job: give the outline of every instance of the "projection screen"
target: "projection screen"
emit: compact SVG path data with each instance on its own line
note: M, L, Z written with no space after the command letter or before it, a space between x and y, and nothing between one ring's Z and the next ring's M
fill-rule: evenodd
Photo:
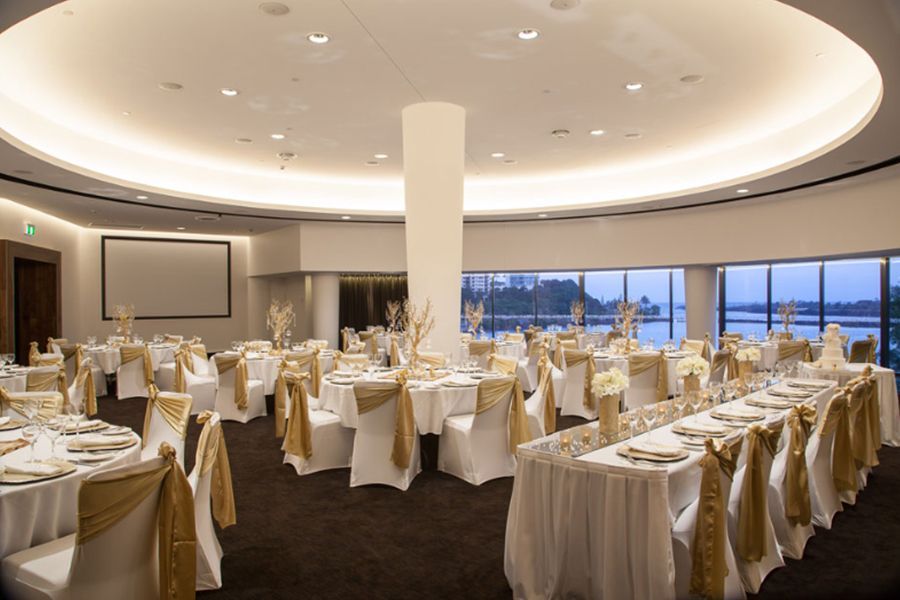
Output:
M102 297L103 320L110 320L115 304L133 304L137 319L220 318L231 316L230 241L217 241L102 236L101 241Z

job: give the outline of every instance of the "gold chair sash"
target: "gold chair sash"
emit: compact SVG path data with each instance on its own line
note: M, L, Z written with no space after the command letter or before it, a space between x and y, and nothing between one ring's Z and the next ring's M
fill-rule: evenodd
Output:
M556 337L558 341L565 341L569 340L573 341L576 340L576 335L577 333L574 329L569 331L561 331L556 333Z
M186 393L186 387L185 370L193 372L188 363L191 359L188 347L180 347L174 352L175 372L175 379L174 383L175 391L182 394Z
M764 479L763 466L763 450L767 451L770 456L774 456L783 424L781 426L771 427L755 424L748 427L746 431L747 449L747 458L740 501L736 547L738 555L746 561L758 562L767 554L768 518L767 489L768 482Z
M419 361L431 368L439 368L443 367L446 361L446 358L444 354L440 352L419 352L418 357Z
M668 397L668 385L667 360L664 352L649 354L629 354L628 361L629 377L637 376L658 365L657 388L656 396L658 402L665 401Z
M585 350L581 350L563 349L567 368L576 367L582 364L586 364L583 385L583 404L587 409L591 411L595 410L596 406L595 398L592 392L592 384L593 378L596 373L596 367L593 358L593 349Z
M731 358L731 352L727 349L714 352L712 359L712 364L710 368L710 374L714 373L723 368L727 368Z
M481 380L478 385L477 394L476 415L483 413L511 394L512 396L508 418L509 442L509 453L515 455L517 446L531 440L524 403L524 396L521 385L516 377L504 377Z
M864 340L856 340L851 345L848 362L853 363L874 363L875 348L877 344L877 339L871 336Z
M376 333L372 331L359 332L359 339L364 345L366 352L370 357L375 358L378 352Z
M68 392L68 388L67 377L65 370L61 367L57 375L57 391L62 395L64 407L70 405L70 400Z
M304 372L296 362L288 359L292 357L286 356L279 365L278 373L275 385L274 402L275 424L275 437L277 438L285 436L286 406L289 395L289 384L287 373L298 375ZM291 378L289 383L293 384L296 379Z
M40 352L37 342L31 342L29 352L29 366L35 367L46 366L50 366L62 364L62 357L58 355L48 358L44 358Z
M59 377L60 370L41 372L29 371L26 376L26 391L50 391L58 389Z
M726 563L727 499L722 489L720 472L729 478L733 478L743 439L739 437L732 442L716 441L708 437L705 441L705 453L699 463L702 472L701 477L699 504L696 519L692 547L691 575L689 593L708 598L720 600L724 598L724 584L728 571Z
M740 370L737 358L737 354L738 348L737 343L732 341L726 344L725 347L729 352L728 359L728 373L727 378L730 380L737 378Z
M205 345L201 343L190 343L190 352L200 359L204 361L208 361L208 354Z
M832 477L837 491L847 491L854 492L858 490L856 475L856 468L851 448L850 425L850 414L848 397L844 390L839 390L828 402L823 420L819 430L820 437L825 437L830 434L834 434L832 457Z
M778 343L778 362L802 353L801 360L807 360L807 352L809 348L808 341L802 340L780 340Z
M555 367L561 370L563 369L563 359L567 350L577 350L577 342L572 339L557 339L556 348L554 353L553 362Z
M342 340L341 347L342 352L348 352L350 334L349 336L349 328L345 327L341 331Z
M67 338L54 338L51 336L47 338L46 349L47 353L54 353L53 345L55 344L61 347L69 343ZM67 357L63 351L63 355Z
M522 343L525 339L525 334L516 332L518 333L504 333L504 340L509 342L518 343Z
M397 399L394 439L391 456L392 461L398 468L408 468L416 433L412 405L412 401L406 386L407 380L407 375L405 371L399 371L395 381L361 382L354 384L354 392L357 402L358 414L364 414L379 407L396 395Z
M320 350L317 346L316 348L298 353L296 356L296 362L301 371L309 372L310 376L310 391L315 398L320 397L320 388L322 376Z
M83 390L83 400L85 412L89 417L94 415L98 412L95 384L92 369L90 364L82 366L79 361L78 373L77 371L75 382L76 387L81 387Z
M81 361L83 358L83 349L81 344L70 344L56 340L57 346L59 346L63 359L63 363L75 357L75 366L80 365Z
M183 336L165 333L163 337L163 343L168 344L180 344L183 340Z
M684 350L688 350L693 352L708 361L710 360L709 351L709 344L707 339L701 340L693 340L682 337L679 349Z
M555 392L552 380L552 364L544 347L544 352L539 360L537 368L538 380L538 387L544 398L544 423L545 429L548 434L556 430L556 410Z
M4 387L0 386L0 406L5 406L23 416L27 416L25 408L27 402L39 401L38 417L43 420L48 420L54 418L62 411L63 405L63 401L58 392L52 391L47 392L46 395L28 395L27 397L19 394L7 391Z
M143 359L143 372L145 383L148 386L153 383L153 372L151 359L149 349L146 345L141 346L120 346L119 351L120 351L121 363L123 365L139 359Z
M875 412L876 418L879 409L877 396L873 396L872 392L876 390L874 382L865 378L851 387L850 405L851 434L851 449L858 468L867 467L876 467L879 463L876 442L873 438L870 426L870 414Z
M286 381L290 381L292 385L291 396L291 408L287 424L287 431L285 435L284 449L287 453L307 459L311 457L313 452L307 393L303 381L311 376L308 372L294 372L286 371L283 375Z
M811 523L811 509L806 451L809 435L816 422L816 409L805 403L792 408L787 418L787 423L790 428L790 442L788 450L785 479L786 492L785 497L785 516L791 523L806 526Z
M152 492L159 489L158 529L159 577L160 597L169 600L181 600L195 597L196 571L196 538L192 491L181 467L175 459L175 450L166 442L159 447L159 454L166 462L158 469L136 473L109 480L83 480L79 488L76 544L81 545L92 539L120 521L139 505Z
M496 353L496 344L494 340L474 340L469 343L468 348L469 356L472 357L488 354Z
M390 339L390 350L389 363L391 367L400 367L400 354L398 342L398 336L395 334L391 334Z
M241 354L225 354L221 355L216 355L215 361L218 374L221 374L233 368L235 369L234 386L234 400L236 407L240 410L246 410L248 403L248 378L246 360Z
M518 362L515 358L501 355L494 353L489 356L488 365L488 370L493 370L506 375L515 375L517 370Z
M186 439L188 425L192 403L191 396L183 394L160 393L155 384L150 384L148 390L149 394L144 417L142 440L142 448L146 447L149 438L151 417L154 406L164 420L181 439Z
M201 476L212 470L211 486L212 508L213 515L222 530L236 523L236 515L231 472L229 460L223 432L221 425L214 427L207 424L213 414L212 411L206 410L197 416L197 424L204 424L198 442L195 464L199 465Z

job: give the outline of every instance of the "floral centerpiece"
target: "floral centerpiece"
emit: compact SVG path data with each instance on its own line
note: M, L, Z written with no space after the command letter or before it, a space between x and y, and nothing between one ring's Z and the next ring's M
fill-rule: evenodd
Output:
M386 309L385 314L388 326L388 333L391 333L400 329L402 317L402 302L397 300L389 300L386 304Z
M574 324L576 328L583 325L583 321L585 312L585 306L583 302L576 301L572 301L570 308L571 317Z
M132 335L133 322L135 317L134 304L121 304L113 306L113 319L116 323L116 335L123 337L125 342L129 342Z
M738 349L734 356L738 364L738 376L744 383L752 373L753 364L761 359L761 353L759 349L753 346Z
M797 313L797 305L796 300L792 299L786 303L783 301L779 302L777 313L781 319L784 332L789 332L791 325L793 325L796 319Z
M676 374L684 379L684 393L700 390L700 377L709 374L709 363L701 357L695 354L691 354L680 360L676 365Z
M464 306L464 312L465 318L469 325L469 330L475 337L477 335L484 316L484 305L481 299L477 305L466 299Z
M619 394L629 387L629 378L618 368L611 369L595 374L591 382L591 391L598 399L599 403L598 410L599 429L602 434L615 434L618 430L619 402Z
M273 300L267 311L267 328L273 330L273 339L278 350L282 350L285 336L288 326L295 323L295 316L292 302L286 301Z
M419 346L432 330L435 324L432 312L432 304L430 299L426 299L426 305L419 310L412 301L408 299L403 304L404 339L408 354L408 362L411 369L415 372L419 367Z

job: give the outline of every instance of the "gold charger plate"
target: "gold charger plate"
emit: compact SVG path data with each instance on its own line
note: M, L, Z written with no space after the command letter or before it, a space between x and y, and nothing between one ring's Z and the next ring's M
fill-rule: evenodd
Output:
M47 464L53 464L62 467L62 471L49 475L38 475L16 474L8 473L4 471L0 476L0 484L17 485L26 484L53 479L70 474L77 469L75 464L59 459L49 459L40 462Z
M83 434L90 433L106 429L111 426L105 422L101 422L86 428L79 427L78 432ZM75 429L65 429L61 431L62 435L67 436L75 435L76 433Z
M28 422L24 420L15 419L11 419L10 421L0 427L0 431L5 431L14 430L23 427Z
M677 462L685 459L690 456L690 452L685 449L672 447L672 450L676 453L671 456L664 456L642 451L638 449L633 449L626 444L617 449L617 454L636 460L664 463Z
M686 429L681 423L677 422L671 426L673 432L696 437L727 437L731 432L728 428L722 427L722 432L707 432L705 431Z
M750 398L743 401L748 405L761 408L784 410L792 407L795 405L790 401L781 399L765 398L767 399Z
M734 413L721 413L715 410L710 412L710 416L717 419L729 421L738 421L750 423L761 420L762 420L766 417L762 414L758 416L742 415Z
M120 450L132 447L133 446L138 443L138 439L133 437L132 439L121 444L111 444L95 445L85 448L79 448L74 439L70 440L67 446L67 450L71 452L86 452L116 450Z

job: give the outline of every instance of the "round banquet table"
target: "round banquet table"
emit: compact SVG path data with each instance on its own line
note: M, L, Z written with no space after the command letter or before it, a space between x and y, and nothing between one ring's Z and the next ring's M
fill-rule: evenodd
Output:
M760 359L757 363L757 368L764 370L773 370L778 359L778 346L776 342L752 342L743 340L738 342L738 348L751 347L757 347L760 351Z
M524 358L526 354L526 346L525 342L513 342L499 341L496 342L497 352L499 355L511 357L517 360ZM460 344L460 360L465 360L469 358L468 345L466 344Z
M248 378L264 382L264 395L272 395L275 391L275 385L278 374L278 369L283 357L279 356L248 353L246 361L247 366ZM333 368L333 354L329 351L320 353L320 363L323 375L330 372ZM210 373L217 373L213 357L209 357L209 363Z
M27 377L27 372L16 373L5 371L0 374L0 386L10 392L22 392L26 391Z
M85 346L84 352L84 356L92 359L93 364L100 366L103 371L106 375L111 375L115 374L121 360L118 348L113 348L104 345L92 347Z
M114 458L95 466L77 465L76 471L62 477L26 484L0 484L0 559L19 551L75 533L77 524L77 497L81 481L88 475L98 469L136 463L140 460L141 447L139 442L129 448L117 452ZM0 465L10 463L20 463L27 460L29 451L27 447L0 457ZM35 454L38 459L49 457L50 452L50 440L44 435L36 444ZM82 453L69 453L63 445L66 435L57 440L57 456L63 458L76 458ZM11 441L19 438L20 430L0 431L0 441Z
M881 412L881 433L882 441L885 445L900 446L900 408L898 408L898 401L895 372L887 368L871 364L876 379L878 383ZM805 377L837 381L839 385L843 386L851 379L861 374L867 363L846 363L843 368L835 369L816 368L812 363L802 363L802 372Z
M625 375L629 375L628 364L628 357L619 355L610 355L597 352L594 356L594 360L597 374L615 367L622 371ZM687 353L676 352L667 355L667 393L670 395L676 395L678 388L678 376L676 370L678 362L687 356ZM655 352L651 353L643 352L632 352L635 355L658 354Z
M449 378L429 383L420 383L409 390L412 401L415 420L419 434L441 434L445 417L466 414L474 414L477 401L477 385L466 387L447 387L439 384ZM343 426L356 429L358 418L357 407L352 384L337 384L323 379L320 390L319 407L335 414L340 417Z

